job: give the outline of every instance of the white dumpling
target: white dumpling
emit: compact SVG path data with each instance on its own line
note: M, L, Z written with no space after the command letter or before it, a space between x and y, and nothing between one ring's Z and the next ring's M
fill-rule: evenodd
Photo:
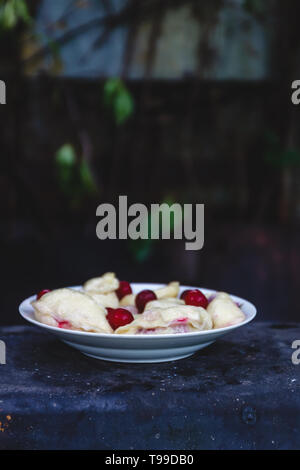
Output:
M177 296L179 292L179 282L175 281L173 281L161 288L154 290L154 294L155 293L158 300L163 299L173 298L177 297ZM129 294L125 296L120 300L120 306L127 306L134 305L135 303L135 299L136 295L132 294Z
M244 313L242 311L231 298L227 293L219 292L215 297L208 305L207 310L211 315L213 321L213 325L214 329L221 328L234 325L243 322L246 318Z
M118 308L119 304L119 300L115 292L111 292L106 294L102 294L86 291L85 293L96 301L97 304L104 307L105 308L109 307L110 308Z
M185 305L184 301L180 299L176 298L167 298L169 299L157 300L153 300L148 302L145 307L145 310L150 310L158 308L162 308L162 309L180 305Z
M156 334L179 333L185 333L194 331L207 330L212 328L212 322L210 314L206 310L201 307L183 305L166 308L159 308L148 310L141 314L136 316L135 320L131 323L122 327L120 327L114 332L117 334Z
M38 300L32 302L36 319L41 322L49 325L63 328L103 333L111 333L112 329L106 319L106 312L105 308L99 305L89 296L81 292L67 288L62 288L50 292L44 295Z
M115 273L108 272L99 277L93 278L85 282L84 286L83 284L83 289L86 291L102 294L106 294L114 291L118 289L119 285L119 280L116 278Z
M156 289L155 292L157 299L162 299L173 298L177 297L177 296L179 292L179 282L175 281L173 281L161 288Z
M121 307L134 306L135 304L135 297L137 297L133 294L129 294L125 296L120 300L120 305Z

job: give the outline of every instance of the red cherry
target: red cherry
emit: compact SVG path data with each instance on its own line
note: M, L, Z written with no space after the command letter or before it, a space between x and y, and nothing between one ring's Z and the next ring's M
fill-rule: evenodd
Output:
M110 325L113 329L113 330L117 329L117 328L125 325L131 323L134 319L133 315L127 310L123 308L119 308L115 309L108 309L110 310L107 315L107 319Z
M37 300L38 300L44 295L49 292L51 291L48 289L43 289L45 290L41 290L37 295Z
M109 314L115 311L115 309L114 308L106 307L107 313Z
M142 313L145 307L145 306L149 301L156 300L157 298L156 294L151 290L143 290L136 296L135 301L136 306L140 314L141 313Z
M186 305L190 305L195 306L206 308L208 304L208 301L206 297L200 290L196 289L192 290L187 291L182 299L184 300Z
M120 301L124 296L128 295L132 293L132 289L128 281L120 281L119 283L119 287L116 291L116 293Z
M180 299L185 300L185 295L190 291L187 289L183 291L180 296Z

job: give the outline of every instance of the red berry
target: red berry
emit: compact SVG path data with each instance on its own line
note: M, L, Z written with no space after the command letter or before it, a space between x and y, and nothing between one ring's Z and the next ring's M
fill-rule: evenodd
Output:
M108 314L113 312L116 310L114 308L106 307L106 309Z
M132 289L128 281L120 281L119 283L119 287L116 291L116 293L120 301L124 296L128 295L132 293Z
M109 311L106 317L110 325L113 329L113 330L117 329L117 328L125 325L131 323L134 319L133 315L127 310L123 308L118 308L116 309L109 309Z
M37 300L38 300L44 295L49 292L51 291L48 289L43 289L45 290L41 290L37 295Z
M183 298L183 301L184 299L186 305L190 305L195 306L206 308L208 304L208 301L206 297L200 290L196 289L192 290L188 290L185 294Z
M140 314L141 313L142 313L145 307L145 306L149 301L156 300L157 298L156 294L151 290L143 290L136 296L135 301L136 306Z
M180 296L180 299L185 300L185 295L190 291L186 289L186 290L183 291Z

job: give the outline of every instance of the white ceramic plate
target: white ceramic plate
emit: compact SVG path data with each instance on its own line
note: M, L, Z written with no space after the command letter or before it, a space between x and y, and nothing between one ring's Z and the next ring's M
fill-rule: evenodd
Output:
M256 308L252 303L236 296L232 295L233 300L241 304L241 308L246 316L245 322L224 328L189 333L177 334L143 335L126 335L104 334L86 332L63 329L46 325L37 321L34 317L34 313L31 303L37 297L35 295L28 298L21 303L19 307L20 313L24 319L56 335L65 343L79 350L83 353L94 358L110 361L121 362L141 363L146 362L159 362L175 360L187 357L199 350L211 344L218 338L235 329L243 326L252 320L256 314ZM153 290L165 286L162 284L132 283L131 285L134 293L147 289ZM209 295L213 294L217 291L203 288L199 288L204 294ZM181 286L180 293L186 289L194 289L197 287L187 286ZM80 285L72 288L79 289Z

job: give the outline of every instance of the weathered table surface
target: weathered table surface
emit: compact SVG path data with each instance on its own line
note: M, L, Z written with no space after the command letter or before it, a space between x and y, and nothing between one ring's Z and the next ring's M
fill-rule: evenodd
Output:
M104 362L88 358L36 328L19 326L0 328L0 339L6 342L6 364L0 366L0 449L161 449L179 449L183 450L202 449L291 449L300 448L300 365L293 365L291 358L294 351L291 347L294 340L300 339L300 325L260 323L253 323L229 334L219 341L190 358L175 362L156 364L124 364Z

